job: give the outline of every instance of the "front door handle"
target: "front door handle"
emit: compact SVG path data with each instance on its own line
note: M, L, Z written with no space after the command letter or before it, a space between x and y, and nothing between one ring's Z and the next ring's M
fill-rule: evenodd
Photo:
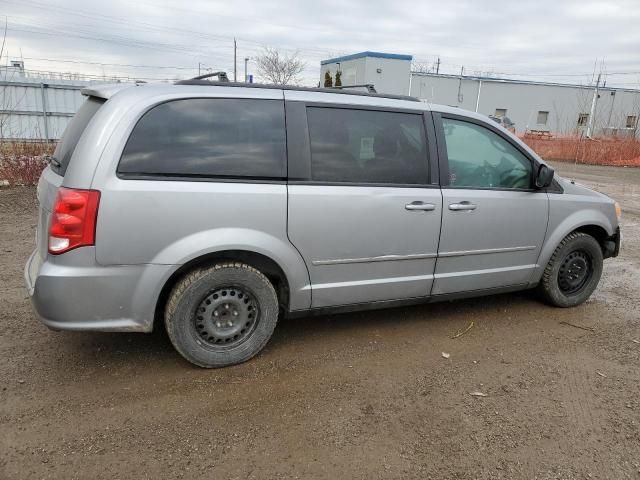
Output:
M456 211L471 211L476 209L477 205L467 201L461 201L463 202L449 204L449 210Z
M416 210L427 211L432 211L436 209L436 205L431 203L426 203L418 201L416 201L405 205L405 209L408 210L412 211Z

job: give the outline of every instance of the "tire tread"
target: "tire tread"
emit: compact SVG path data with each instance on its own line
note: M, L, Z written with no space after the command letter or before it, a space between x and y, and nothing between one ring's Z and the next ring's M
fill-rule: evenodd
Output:
M258 276L263 283L270 289L271 293L276 299L276 304L278 299L275 289L267 277L259 270L245 263L233 261L226 261L207 267L196 268L184 275L174 286L170 294L166 304L164 317L167 333L174 347L180 354L191 362L199 366L207 368L211 366L198 362L182 348L181 344L175 336L175 330L174 326L176 317L175 313L179 302L184 293L188 290L190 286L203 277L220 270L230 268L247 270ZM265 346L269 339L268 337L259 347L256 351L256 355Z
M581 238L597 241L589 234L577 231L574 231L565 236L553 253L544 270L538 289L539 293L546 302L555 306L561 306L553 296L551 292L557 287L554 284L555 281L553 271L559 256L567 244Z

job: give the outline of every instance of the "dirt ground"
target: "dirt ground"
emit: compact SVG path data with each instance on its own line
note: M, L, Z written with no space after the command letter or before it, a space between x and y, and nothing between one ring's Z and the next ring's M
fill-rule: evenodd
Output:
M573 309L556 309L539 304L531 294L524 293L398 309L282 321L264 353L244 365L211 371L194 368L175 353L161 327L152 334L55 333L36 321L23 286L22 267L33 246L36 217L35 191L30 188L1 189L0 199L0 479L8 478L152 478L264 479L268 478L573 479L640 479L640 169L555 165L559 172L613 196L623 205L624 242L621 257L606 261L603 281L589 303ZM467 333L453 340L471 321L475 324ZM478 390L487 397L470 396Z

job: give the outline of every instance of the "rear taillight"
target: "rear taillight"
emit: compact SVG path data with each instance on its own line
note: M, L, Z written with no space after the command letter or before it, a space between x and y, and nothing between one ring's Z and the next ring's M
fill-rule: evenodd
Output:
M100 192L95 190L82 190L59 187L53 208L49 230L48 252L52 254L60 254L81 246L95 245L95 232L97 215L100 196Z

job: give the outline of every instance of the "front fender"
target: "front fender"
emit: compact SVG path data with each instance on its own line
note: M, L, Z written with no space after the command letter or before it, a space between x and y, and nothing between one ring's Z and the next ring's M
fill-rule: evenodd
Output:
M551 211L546 237L537 264L537 268L532 283L538 283L546 266L554 252L562 240L570 233L584 226L596 226L602 228L609 236L614 235L617 227L599 205L588 208L584 208L569 214L565 217L558 211Z
M308 272L305 264L299 253L290 243L261 231L242 228L219 228L210 230L201 231L182 238L167 246L156 254L151 263L156 264L173 265L174 267L165 281L181 266L199 257L210 254L227 250L241 250L261 254L271 259L278 264L286 276L290 290L290 310L296 310L309 308L311 304L311 292Z

